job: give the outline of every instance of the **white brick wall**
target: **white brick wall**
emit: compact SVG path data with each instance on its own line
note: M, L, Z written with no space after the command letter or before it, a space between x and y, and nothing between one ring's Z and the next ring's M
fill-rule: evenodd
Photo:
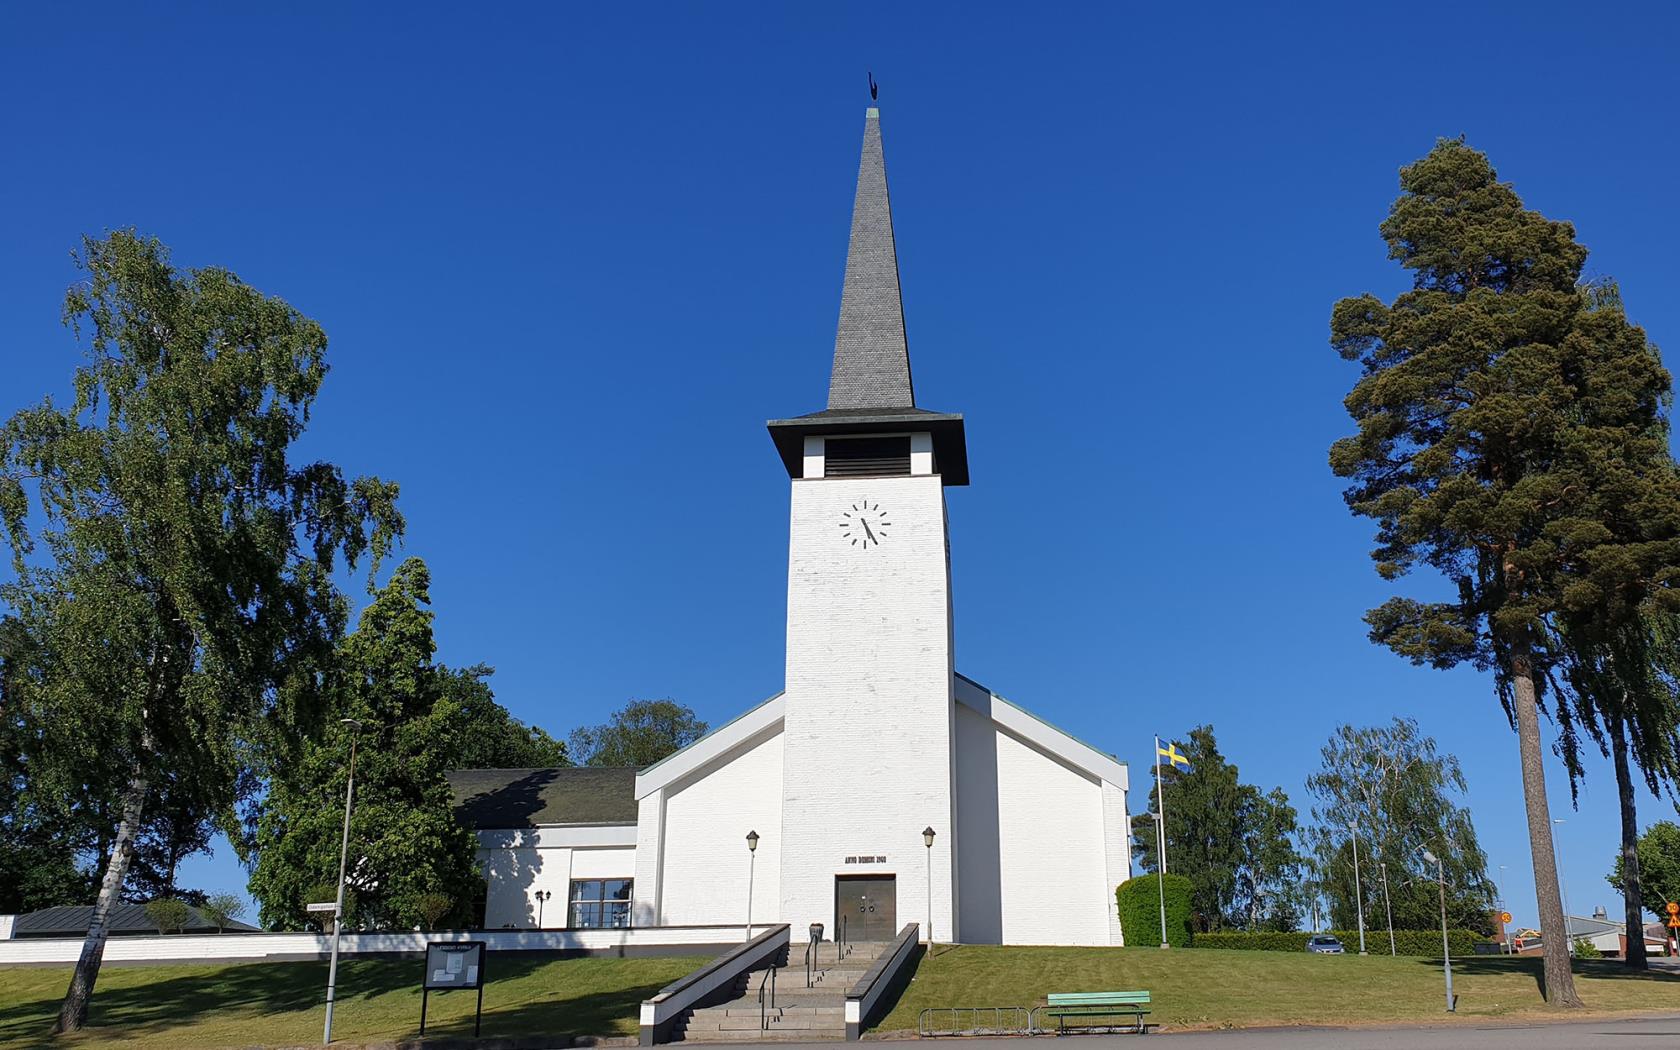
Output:
M570 880L588 878L633 878L635 871L635 847L586 847L517 845L480 849L479 858L487 879L485 928L535 928L540 917L544 928L560 928L567 924ZM540 890L554 894L540 908L534 894ZM540 831L518 841L535 841Z
M927 864L932 860L933 933L950 940L954 907L952 852L958 837L952 808L953 724L950 592L942 483L938 477L796 479L792 484L788 604L783 841L781 845L781 918L799 928L818 921L833 929L836 874L896 874L898 923L927 920ZM864 499L888 511L881 545L855 546L842 535L843 515ZM845 856L886 856L885 864L847 865ZM927 825L938 834L930 857L920 834Z
M539 891L550 891L555 896L543 905L541 918L544 926L559 927L565 925L565 906L568 890L571 850L567 848L540 848L518 847L481 851L480 859L487 881L485 925L486 929L535 928L538 922L538 903L533 894Z
M1104 945L1112 943L1108 915L1113 909L1114 886L1109 884L1101 782L1068 766L1007 732L996 731L1003 941L1008 944Z
M719 763L665 790L663 856L659 878L659 922L663 925L745 921L749 866L754 864L752 917L758 925L778 920L780 849L782 834L781 789L783 774L783 740L780 732L770 731L720 759ZM749 858L745 836L754 829L761 836L755 858Z

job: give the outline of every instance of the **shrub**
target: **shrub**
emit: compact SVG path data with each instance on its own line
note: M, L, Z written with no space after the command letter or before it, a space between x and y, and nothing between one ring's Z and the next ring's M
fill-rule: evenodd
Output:
M174 898L162 898L147 902L144 906L144 911L149 921L157 928L159 933L180 933L192 916L192 910L185 901Z
M1192 947L1268 951L1304 951L1310 933L1294 931L1286 932L1264 931L1250 932L1232 931L1196 933L1192 943Z
M244 914L246 907L244 900L238 894L228 893L216 893L207 897L200 910L203 917L216 925L219 931L224 931L231 922Z
M442 893L428 892L420 895L416 902L416 909L420 914L427 930L434 930L438 922L452 909L454 902L452 898Z
M1598 959L1603 958L1603 952L1587 938L1580 938L1575 941L1574 950L1575 957L1583 959Z
M1217 948L1247 950L1304 952L1309 932L1231 932L1196 933L1192 946L1199 948ZM1407 956L1439 957L1441 953L1441 934L1438 930L1394 930L1396 954ZM1472 930L1461 929L1449 931L1449 944L1454 957L1474 955L1476 943L1487 940ZM1366 934L1367 950L1372 954L1387 954L1389 947L1386 928L1377 930L1367 928ZM1350 953L1357 952L1359 940L1357 930L1331 930L1326 932L1338 938Z
M1167 928L1167 942L1175 947L1188 947L1191 942L1191 880L1185 876L1169 874L1163 878L1155 875L1144 875L1131 878L1116 889L1116 902L1124 940L1127 945L1155 947L1162 943L1160 924L1161 891L1164 887Z

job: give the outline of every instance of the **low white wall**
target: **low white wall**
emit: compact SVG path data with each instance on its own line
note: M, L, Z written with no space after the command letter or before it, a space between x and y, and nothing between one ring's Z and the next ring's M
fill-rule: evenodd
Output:
M382 953L422 953L428 941L482 940L490 951L548 951L581 950L607 952L624 949L638 952L711 946L745 941L744 925L558 931L463 931L391 933L344 933L340 947L341 954ZM326 956L331 951L331 936L307 933L256 933L211 935L114 936L106 941L105 962L207 962ZM0 942L0 964L46 965L75 963L83 943L82 938L22 938Z

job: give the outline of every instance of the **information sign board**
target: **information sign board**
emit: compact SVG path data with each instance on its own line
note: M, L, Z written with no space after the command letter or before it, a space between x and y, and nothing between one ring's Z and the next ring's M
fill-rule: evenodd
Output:
M436 942L428 944L424 982L424 988L432 990L459 989L476 989L482 984L485 942L478 941L460 942Z
M460 989L477 990L478 996L474 1035L478 1034L481 1019L485 970L486 943L482 941L460 941L456 942L431 942L427 946L424 974L420 1034L424 1036L429 992Z

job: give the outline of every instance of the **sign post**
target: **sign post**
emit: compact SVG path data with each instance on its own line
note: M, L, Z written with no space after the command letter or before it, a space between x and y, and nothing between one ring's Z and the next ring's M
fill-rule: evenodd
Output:
M477 991L474 1036L478 1036L480 1031L485 971L484 967L486 943L482 941L462 941L458 942L435 942L428 944L423 979L422 1010L419 1035L424 1036L425 1032L429 994L432 990L472 989Z

